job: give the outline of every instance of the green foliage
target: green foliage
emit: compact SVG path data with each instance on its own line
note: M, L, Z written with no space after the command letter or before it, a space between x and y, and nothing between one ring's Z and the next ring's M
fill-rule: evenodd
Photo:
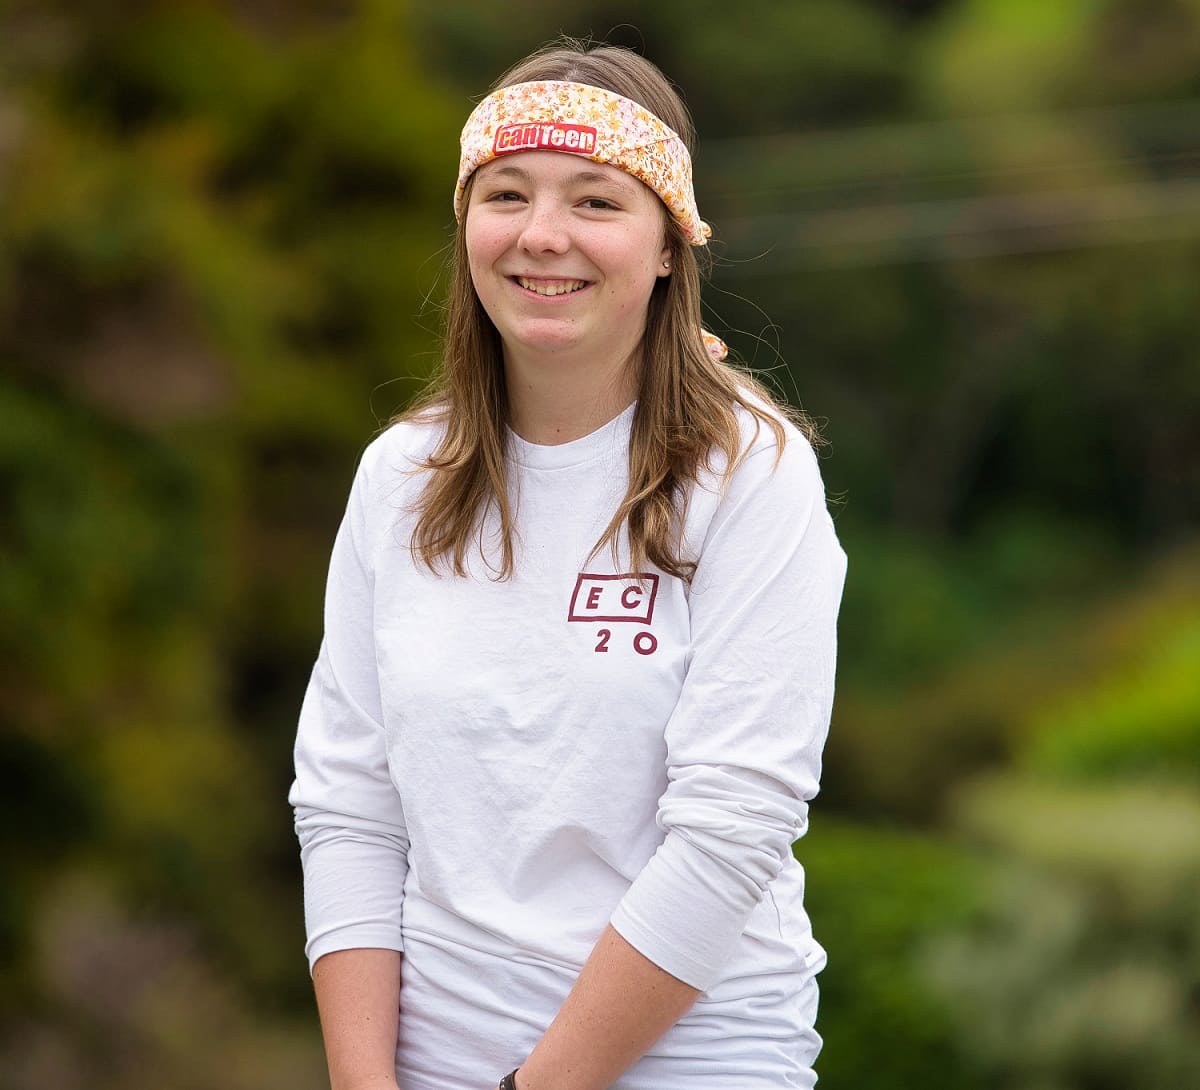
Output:
M1194 909L1200 889L1200 792L1162 785L1065 787L1058 783L1006 777L980 783L964 794L961 814L965 828L995 846L998 856L989 888L989 908L979 923L944 938L929 965L956 1013L961 1035L996 1086L1104 1090L1131 1086L1184 1087L1200 1080L1200 1053L1194 1029L1194 994L1200 979L1200 933Z
M935 102L954 104L955 108L969 113L1039 107L1061 96L1072 68L1086 47L1086 27L1099 5L1095 0L1064 0L1050 5L1033 0L968 0L955 7L930 39L925 68Z
M516 59L563 34L591 37L642 50L684 89L708 139L785 132L798 122L892 111L904 89L906 45L894 18L879 6L858 0L811 0L798 4L782 4L769 0L751 0L736 7L710 0L682 7L629 0L601 3L579 2L566 11L561 4L535 0L513 13L478 0L466 0L457 4L425 7L414 15L414 28L427 41L441 65L470 93L477 96Z
M338 21L296 8L294 33L265 33L220 3L144 4L114 20L102 5L0 14L0 69L21 74L0 96L0 483L7 515L0 539L0 670L6 693L0 756L22 786L4 797L5 895L0 900L0 1007L21 1014L0 1037L0 1066L15 1085L100 1086L315 1086L322 1076L309 1021L295 1049L284 1014L308 1008L294 844L285 802L290 733L319 632L321 573L358 448L429 374L435 338L416 315L437 278L454 156L448 133L459 109L415 61L396 5L364 5ZM208 1067L195 1063L194 1030L224 1041ZM93 949L110 941L130 959L120 973ZM75 968L58 960L65 948L80 954ZM245 1015L251 1002L268 1012L260 1022Z
M318 1040L311 1034L299 1034L240 992L193 938L186 926L132 912L110 895L106 879L85 870L62 872L43 897L32 944L40 963L43 998L37 1009L16 1009L8 1019L2 1049L5 1085L19 1088L52 1085L69 1090L149 1090L166 1085L187 1090L203 1090L217 1084L237 1090L317 1090L328 1086Z
M938 840L882 828L818 819L812 831L795 848L807 872L806 899L816 935L829 954L828 966L821 975L820 1030L825 1041L818 1067L823 1081L833 1086L904 1090L919 1085L973 1086L974 1060L957 1037L950 1007L926 979L922 953L940 934L973 918L980 910L980 866L965 853Z
M965 926L948 929L931 948L928 977L956 1013L958 1037L980 1063L989 1085L1094 1090L1131 1086L1190 1086L1200 1078L1200 1050L1194 1030L1194 998L1200 983L1200 931L1193 908L1200 896L1200 751L1195 742L1200 709L1196 559L1189 551L1166 560L1144 585L1099 609L1075 635L1074 668L1016 724L1014 768L964 785L957 794L952 823L990 856L986 909Z
M1096 529L1046 514L1013 511L993 515L977 530L951 543L915 541L911 536L878 534L854 542L856 559L862 570L848 587L839 625L842 639L854 652L844 672L859 687L875 686L893 695L898 688L912 687L945 674L947 666L985 648L991 653L998 642L1030 638L1008 631L1013 621L1029 627L1031 616L1038 615L1043 627L1072 614L1095 594L1095 588L1120 570L1120 558ZM1014 601L1027 604L1018 612L1012 608Z
M1081 618L1105 600L1097 589L1122 571L1117 552L1080 526L1050 517L1017 512L992 518L981 530L950 545L923 544L881 533L867 540L841 533L857 569L847 586L839 627L841 655L839 705L827 749L823 802L843 812L905 818L925 824L943 818L949 794L963 779L1005 758L1031 718L1069 686L1090 684L1105 659L1101 649L1093 648Z
M1110 101L1171 96L1194 81L1200 50L1200 6L1193 0L1061 0L1050 5L1033 0L966 0L951 7L939 32L931 35L921 71L925 74L930 102L967 113Z
M1194 586L1170 584L1170 599L1163 602L1157 615L1138 626L1132 644L1103 677L1065 696L1035 717L1024 764L1035 773L1077 780L1109 780L1148 776L1160 779L1178 778L1195 782L1200 773L1200 601Z

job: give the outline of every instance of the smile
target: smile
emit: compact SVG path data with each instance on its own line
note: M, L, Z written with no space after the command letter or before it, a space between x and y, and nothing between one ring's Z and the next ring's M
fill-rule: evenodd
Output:
M542 296L555 296L573 293L587 286L588 281L575 279L530 279L516 275L515 281L523 288Z

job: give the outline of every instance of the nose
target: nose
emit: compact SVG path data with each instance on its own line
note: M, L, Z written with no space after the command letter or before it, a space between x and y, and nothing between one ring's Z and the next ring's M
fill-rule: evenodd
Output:
M520 247L530 253L563 253L570 247L565 210L554 200L535 200L530 203L520 235L519 241Z

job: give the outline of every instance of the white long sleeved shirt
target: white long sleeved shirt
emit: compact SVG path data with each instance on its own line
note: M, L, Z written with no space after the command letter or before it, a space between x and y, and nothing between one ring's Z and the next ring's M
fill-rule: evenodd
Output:
M474 1090L523 1060L553 1017L606 922L664 970L706 994L616 1085L627 1090L660 1090L685 1081L709 1088L810 1086L816 1049L814 973L825 963L803 908L803 872L790 847L805 830L832 705L836 616L845 570L810 446L790 425L784 451L745 414L747 455L725 484L718 464L689 493L683 529L684 551L698 562L691 586L658 570L630 571L626 553L589 555L626 489L631 409L576 442L542 448L509 435L517 534L517 572L503 581L475 554L469 578L432 574L412 558L409 543L422 477L416 466L438 441L435 425L411 422L394 426L371 443L360 463L330 563L323 642L301 712L292 794L304 866L309 959L354 946L404 950L397 1072L403 1090ZM488 518L481 539L494 545L496 526Z

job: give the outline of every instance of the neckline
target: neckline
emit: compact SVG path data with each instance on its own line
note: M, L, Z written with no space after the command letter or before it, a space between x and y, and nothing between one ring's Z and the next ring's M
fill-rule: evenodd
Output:
M556 469L585 464L613 454L618 451L623 454L627 447L636 405L635 401L615 417L586 435L566 443L547 445L531 443L509 428L508 435L510 457L517 465L537 469Z

